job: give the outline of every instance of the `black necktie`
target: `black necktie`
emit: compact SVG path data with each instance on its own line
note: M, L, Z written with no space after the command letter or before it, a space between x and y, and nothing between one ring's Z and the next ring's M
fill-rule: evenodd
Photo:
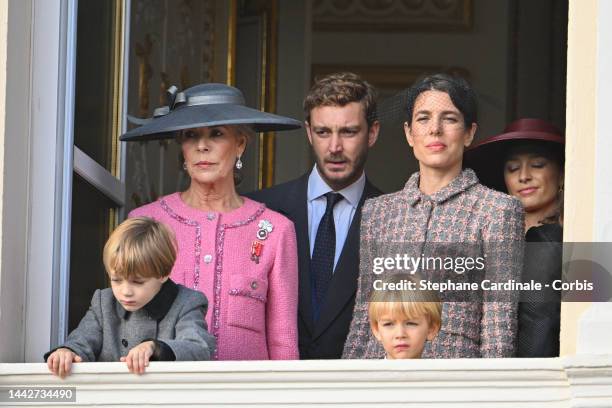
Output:
M335 236L335 227L333 215L333 208L343 197L340 193L329 192L325 194L327 203L325 212L319 223L312 256L310 264L313 308L313 316L315 321L318 320L320 312L333 272L336 241Z

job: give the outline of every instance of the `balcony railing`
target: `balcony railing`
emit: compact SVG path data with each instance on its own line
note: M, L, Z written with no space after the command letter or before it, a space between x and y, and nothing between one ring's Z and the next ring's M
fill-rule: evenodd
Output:
M24 406L42 404L29 400L8 400L7 388L30 387L75 387L77 402L67 402L58 406L198 406L249 407L324 406L379 407L383 406L469 407L612 407L612 356L586 356L582 355L552 359L473 359L451 360L371 360L224 362L152 362L145 375L139 376L129 373L124 363L83 363L74 365L73 373L65 381L51 375L43 363L0 364L0 385L5 405ZM56 405L48 402L41 405Z

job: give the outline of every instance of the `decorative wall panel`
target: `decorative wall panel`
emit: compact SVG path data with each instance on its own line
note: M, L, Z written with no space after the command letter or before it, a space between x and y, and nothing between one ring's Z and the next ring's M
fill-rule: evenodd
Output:
M379 31L423 31L444 32L453 30L464 31L471 29L472 13L472 0L313 0L313 25L315 31L362 31L366 30Z

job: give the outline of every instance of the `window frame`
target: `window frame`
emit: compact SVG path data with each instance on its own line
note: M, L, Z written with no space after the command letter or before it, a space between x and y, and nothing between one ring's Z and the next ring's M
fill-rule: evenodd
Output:
M27 172L22 179L27 188L27 241L23 244L27 251L24 262L25 286L22 303L25 310L22 315L10 321L24 323L23 337L25 361L40 361L40 352L64 337L61 328L66 326L67 294L67 275L63 275L68 269L69 240L62 239L69 235L70 200L74 154L70 124L74 114L74 82L69 82L74 75L75 39L76 27L69 22L75 22L77 0L30 0L27 7L31 7L31 50L24 51L30 55L30 74L29 89L23 91L29 94L29 127L27 131L29 154ZM583 38L596 35L598 29L592 25L593 15L597 18L596 0L587 1L588 9L574 0L570 0L569 25L577 31L570 31L568 58L574 65L568 74L568 98L573 100L573 109L568 109L567 127L568 157L566 164L566 210L573 222L566 224L565 241L593 240L593 229L599 225L598 232L602 237L601 224L595 224L595 216L600 217L607 200L602 192L594 193L595 187L602 189L607 179L592 168L582 166L583 160L594 161L593 153L600 142L603 146L604 129L597 126L596 113L604 111L604 106L599 106L591 91L596 88L597 75L593 73L592 63L601 64L594 44L590 44L587 50L577 47ZM587 305L565 305L562 315L564 329L562 336L562 355L576 353L576 338L581 330L578 323ZM123 56L128 36L130 0L125 0ZM120 161L119 180L125 180L124 151L118 145ZM14 277L18 274L3 270L2 280ZM580 201L584 197L592 197L591 208ZM127 85L122 83L122 98L127 96ZM124 99L120 117L124 119L126 103ZM584 138L580 134L598 135L600 139L594 137ZM124 78L127 78L127 64L124 64ZM117 125L124 131L125 122ZM583 85L586 77L589 86Z
M117 1L118 23L120 27L116 49L114 92L117 104L114 114L113 148L116 160L110 173L74 145L77 22L78 0L32 0L31 122L29 197L30 209L27 247L24 328L24 361L40 361L41 351L64 341L67 335L69 302L71 218L72 212L72 185L75 172L118 205L111 215L115 223L121 213L121 209L125 201L123 154L118 138L125 128L126 85L127 67L123 62L128 28L130 0Z

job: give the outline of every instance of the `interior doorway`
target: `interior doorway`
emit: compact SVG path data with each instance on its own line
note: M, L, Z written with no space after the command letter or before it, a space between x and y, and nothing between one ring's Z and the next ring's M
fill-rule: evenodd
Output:
M447 72L465 77L477 92L479 105L479 127L476 140L501 132L507 123L521 117L545 118L564 130L565 122L565 97L568 1L547 0L531 1L524 0L496 1L481 0L429 1L380 1L358 0L349 2L334 0L314 0L312 7L312 77L340 70L355 71L379 89L379 117L381 121L381 134L368 159L366 170L372 182L385 192L400 190L411 173L417 170L417 164L404 136L403 125L405 118L403 91L420 76L428 73Z

